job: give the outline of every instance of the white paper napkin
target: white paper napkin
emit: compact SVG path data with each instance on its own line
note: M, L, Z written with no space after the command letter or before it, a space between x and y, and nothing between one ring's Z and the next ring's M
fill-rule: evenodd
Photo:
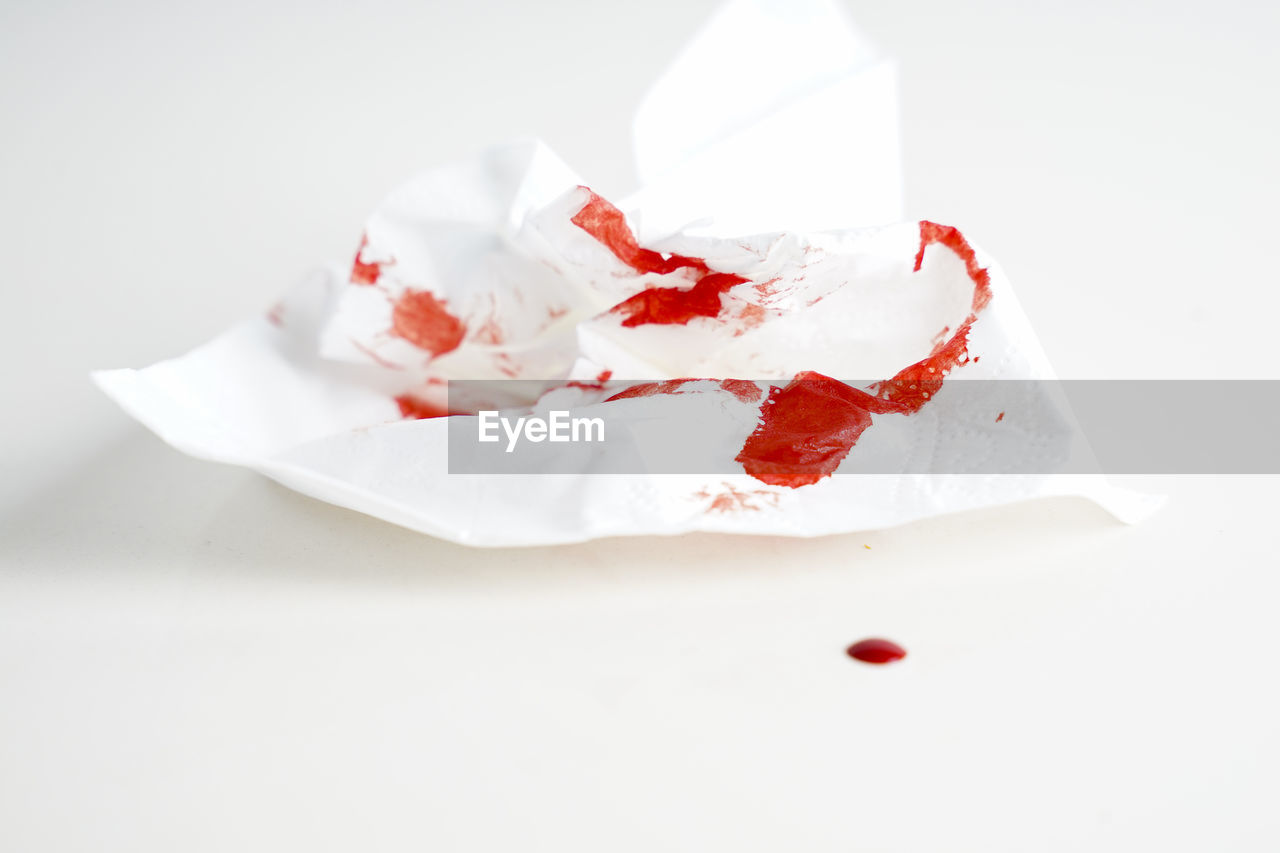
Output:
M870 227L898 219L900 207L893 74L828 3L737 0L724 6L655 85L636 119L636 151L645 188L618 208L596 195L546 147L534 140L512 143L419 176L392 194L370 218L354 263L314 273L271 309L181 357L140 370L98 371L93 378L120 405L172 445L195 456L251 467L298 491L443 538L478 545L549 544L604 536L709 530L806 536L887 526L942 513L1055 494L1084 494L1129 521L1153 511L1157 500L1110 488L1101 478L1025 474L856 476L860 466L898 454L944 459L944 470L965 470L961 453L999 425L949 388L968 379L1048 379L1054 374L1000 269L958 231L927 222ZM552 394L576 412L622 413L641 405L656 434L632 436L640 452L668 440L661 431L723 415L724 474L605 474L609 460L588 461L581 471L501 476L449 474L448 427L471 422L441 417L449 381L480 379L511 394L494 405L549 406L516 380L580 380ZM750 450L797 374L889 380L913 367L949 375L923 399L906 404L885 384L864 429L837 467L803 483L766 475ZM713 381L670 386L671 393L617 398L591 384L606 371L616 379L776 379L772 403Z

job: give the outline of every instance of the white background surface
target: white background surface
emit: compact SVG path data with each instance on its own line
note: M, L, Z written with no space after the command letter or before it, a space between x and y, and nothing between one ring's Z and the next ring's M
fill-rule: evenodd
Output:
M0 844L5 850L1271 850L1280 845L1277 668L1275 478L1161 478L1172 503L1150 523L1126 529L1086 502L1056 500L930 521L891 531L810 541L694 536L529 550L472 552L299 497L248 472L187 460L132 423L88 385L90 368L143 365L182 351L265 305L317 261L351 255L364 217L385 191L418 169L522 132L542 136L606 196L630 190L628 120L635 101L713 3L108 3L11 1L0 7L0 356L5 404L0 430ZM978 3L851 4L858 22L901 62L908 215L956 224L1002 262L1063 377L1274 377L1275 261L1280 13L1262 3ZM882 633L912 653L895 667L866 668L842 656L849 641Z

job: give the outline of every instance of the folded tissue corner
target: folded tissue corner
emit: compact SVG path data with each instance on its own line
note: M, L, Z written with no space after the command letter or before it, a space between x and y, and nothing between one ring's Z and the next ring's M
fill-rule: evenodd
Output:
M1129 522L1150 514L1159 500L1112 487L1100 476L1041 474L836 476L860 454L877 420L925 413L946 391L941 379L1050 379L1054 374L1001 269L954 227L928 222L899 223L901 208L894 69L825 1L732 0L721 7L652 87L634 118L635 150L642 190L615 205L597 195L541 142L519 141L420 175L392 193L370 217L352 264L316 272L270 308L179 358L142 368L97 371L92 378L117 403L170 444L193 456L250 467L299 492L457 543L494 546L565 543L607 536L709 531L807 536L885 527L944 513L1056 494L1083 494ZM734 472L713 475L597 473L507 476L449 473L448 424L473 414L448 414L447 385L457 380L559 380L596 411L634 403L634 394L591 394L603 376L648 381L649 405L738 392L734 378L778 380L757 397L738 394L754 407ZM764 435L806 404L834 411L834 443L794 459L803 417ZM934 417L913 452L945 453L949 431L976 427ZM755 50L772 56L768 64L723 61ZM883 378L865 391L830 377Z

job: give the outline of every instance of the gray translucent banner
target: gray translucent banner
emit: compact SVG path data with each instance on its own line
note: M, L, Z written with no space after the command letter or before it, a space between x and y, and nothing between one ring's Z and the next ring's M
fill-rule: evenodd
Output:
M764 452L778 458L785 471L792 450L796 466L823 455L840 463L835 475L1012 474L1280 474L1280 381L1228 380L948 380L917 409L867 412L870 423L850 443L847 424L857 420L856 404L840 399L813 402L771 443L751 439L754 432L769 429L770 415L787 380L667 380L585 383L510 381L450 382L449 411L462 413L448 419L449 471L456 474L529 475L659 474L738 475ZM841 380L846 386L876 394L873 382Z

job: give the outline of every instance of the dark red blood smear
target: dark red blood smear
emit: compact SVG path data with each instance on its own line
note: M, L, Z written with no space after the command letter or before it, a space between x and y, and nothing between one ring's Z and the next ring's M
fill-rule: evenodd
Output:
M736 457L748 474L768 484L794 488L815 483L835 471L871 422L868 404L875 401L871 396L835 379L813 372L803 372L784 388L772 388L762 410L762 420Z
M865 663L874 664L882 664L891 663L902 659L907 655L907 651L896 643L885 639L875 638L869 638L857 642L848 647L846 652L850 657Z
M921 240L912 271L919 271L922 267L925 251L928 246L934 243L941 243L954 252L965 264L967 273L975 286L971 309L972 313L977 313L989 303L991 296L990 279L988 270L978 266L975 252L957 228L926 221L920 221Z
M930 355L874 386L872 395L819 373L801 373L785 388L773 388L761 410L761 421L736 458L748 474L768 484L795 487L810 485L833 473L871 422L871 414L914 414L936 394L949 370L968 362L968 336L977 315L991 300L989 271L978 266L975 252L957 229L922 220L920 246L915 259L914 271L920 271L927 246L939 242L960 257L975 288L970 313L952 336L935 345Z
M711 270L703 259L678 255L665 256L658 252L640 247L620 210L586 187L582 187L589 195L587 203L571 220L607 248L620 260L638 273L668 274L683 269L691 270L698 278L691 288L647 288L610 309L624 315L622 326L633 327L645 324L685 324L697 317L717 317L721 310L721 296L733 287L751 281L743 276Z
M406 395L402 395L394 398L403 418L426 419L440 417L447 417L450 413L443 407Z
M391 333L434 355L438 356L456 349L464 338L466 327L459 319L448 312L443 301L428 291L406 291L393 304Z
M995 420L998 422L1002 421L1005 415L1005 412L1001 411L997 416Z
M613 205L586 187L579 187L588 193L589 201L570 221L581 228L610 250L618 259L640 273L653 273L668 274L684 267L706 273L710 271L702 259L673 255L665 257L660 253L640 247L634 235L627 224L623 213Z
M364 262L362 253L368 244L368 238L365 234L362 238L354 260L350 278L351 283L358 285L369 286L376 285L382 273L382 266L393 262L388 261L380 262Z
M633 327L645 324L685 324L697 317L715 318L721 311L721 295L738 284L746 283L750 280L740 275L728 273L711 273L705 275L689 290L674 288L648 288L616 305L610 311L624 315L622 322L623 327Z
M877 413L900 413L911 414L920 410L941 388L947 373L955 367L968 362L968 335L976 316L971 313L951 338L938 345L928 357L903 369L892 378L876 384L876 396L880 406Z

